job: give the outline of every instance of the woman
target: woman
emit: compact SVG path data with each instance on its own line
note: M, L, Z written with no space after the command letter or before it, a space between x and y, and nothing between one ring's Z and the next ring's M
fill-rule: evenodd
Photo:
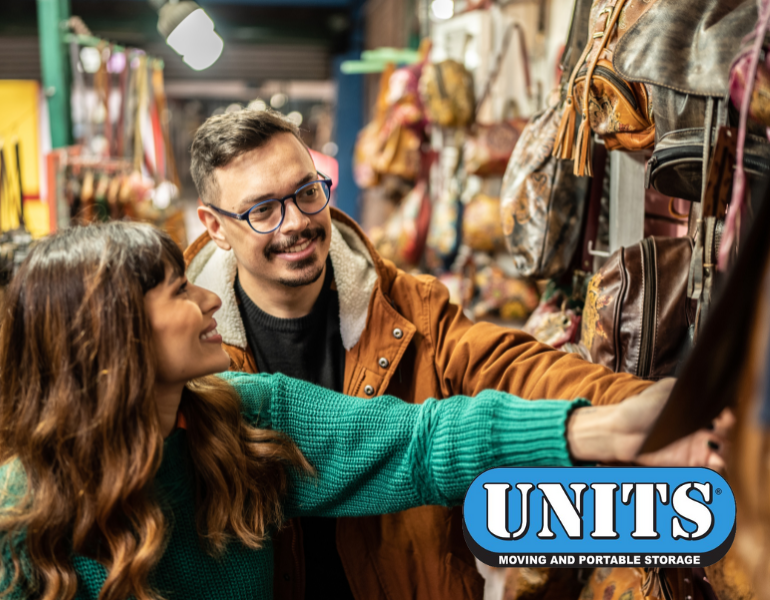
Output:
M12 598L39 597L44 599L271 598L272 557L270 535L284 518L302 515L348 516L397 511L426 503L459 504L474 476L495 465L570 465L573 460L631 461L663 402L643 396L607 409L582 408L586 401L529 403L499 392L485 392L471 402L459 397L412 406L392 398L354 399L281 376L213 375L229 368L213 316L221 303L215 295L185 282L182 254L168 236L146 225L116 223L67 230L38 243L9 288L0 336L0 525L4 572L0 588ZM719 466L721 459L707 451L692 456L686 443L674 459Z

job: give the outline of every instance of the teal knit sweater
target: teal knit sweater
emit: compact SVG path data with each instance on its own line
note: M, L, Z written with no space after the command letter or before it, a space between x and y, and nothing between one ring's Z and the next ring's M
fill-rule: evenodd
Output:
M487 391L472 399L463 396L413 405L388 396L369 399L353 398L280 375L255 375L228 373L221 375L233 385L243 400L243 415L251 424L283 431L292 437L317 472L317 477L296 476L285 506L286 516L360 516L396 512L424 504L453 505L461 503L472 480L484 470L497 466L570 466L565 437L565 421L571 410L588 402L539 401L531 403L501 392ZM257 552L232 541L223 557L213 558L205 552L195 529L191 465L185 430L177 429L165 441L162 463L155 480L168 507L166 511L171 532L164 555L151 576L151 584L166 600L272 600L273 551L270 542ZM73 562L79 577L78 600L95 600L106 577L105 567L90 559L74 555ZM11 598L26 598L18 588Z

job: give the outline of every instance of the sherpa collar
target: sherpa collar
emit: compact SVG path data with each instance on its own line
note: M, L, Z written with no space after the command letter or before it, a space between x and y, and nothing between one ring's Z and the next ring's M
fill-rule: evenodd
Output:
M339 301L341 339L346 350L350 350L358 343L366 324L369 301L377 279L377 273L371 256L364 242L352 228L338 221L333 221L331 231L330 256L334 272ZM223 302L217 314L217 329L225 343L245 350L247 346L246 333L237 303L234 286L237 269L237 263L233 252L221 250L212 239L198 253L187 266L187 278L193 283L217 293Z

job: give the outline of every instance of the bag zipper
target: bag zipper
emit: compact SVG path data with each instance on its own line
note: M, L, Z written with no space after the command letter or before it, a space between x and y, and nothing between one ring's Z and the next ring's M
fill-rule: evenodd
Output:
M594 72L593 77L599 77L605 79L615 87L627 100L632 106L634 110L638 110L638 104L636 99L627 82L620 78L617 74L607 67L596 65ZM576 80L587 75L587 66L583 66L579 71Z
M643 262L644 291L642 329L641 333L640 348L637 376L644 378L649 376L651 367L654 337L657 289L657 277L655 261L655 251L653 238L644 238L641 243Z
M660 164L672 160L687 158L702 160L703 152L702 145L688 145L686 146L663 149L656 151L651 158L649 162L649 169L651 171ZM744 165L755 171L766 172L770 171L770 164L755 155L744 155Z

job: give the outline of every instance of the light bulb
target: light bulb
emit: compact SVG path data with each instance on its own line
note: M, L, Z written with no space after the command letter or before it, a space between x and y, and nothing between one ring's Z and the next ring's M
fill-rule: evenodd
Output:
M215 63L221 54L224 46L222 38L212 30L204 37L197 40L195 47L188 50L183 56L184 62L189 65L192 69L200 71L209 67Z
M443 20L451 18L454 13L454 4L453 0L434 0L431 4L431 8L433 15L436 19Z
M207 39L212 34L214 34L214 23L208 16L203 9L199 8L188 15L168 36L166 41L177 53L183 56L195 50L196 46L203 40Z

